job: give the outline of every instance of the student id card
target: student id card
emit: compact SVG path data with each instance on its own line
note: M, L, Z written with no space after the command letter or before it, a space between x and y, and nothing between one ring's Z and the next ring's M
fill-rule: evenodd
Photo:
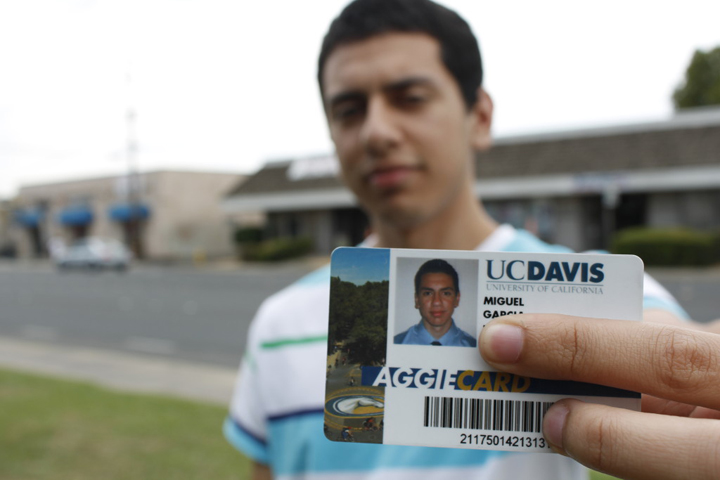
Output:
M332 253L325 411L325 434L332 441L535 452L551 452L542 434L543 415L553 403L566 397L639 411L640 393L586 383L535 379L497 371L483 361L476 346L480 330L493 318L518 313L555 313L588 317L639 321L642 317L643 265L639 257L624 255L558 254L362 248L338 248Z

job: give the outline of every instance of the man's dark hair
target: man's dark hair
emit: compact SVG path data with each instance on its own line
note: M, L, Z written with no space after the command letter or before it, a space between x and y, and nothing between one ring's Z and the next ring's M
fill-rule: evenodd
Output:
M415 276L415 294L418 295L422 281L423 275L430 273L441 273L449 275L453 281L456 293L460 293L459 284L459 280L457 272L454 267L444 260L440 259L433 259L424 263L418 270Z
M355 0L344 8L340 14L331 24L323 41L318 61L318 82L323 95L323 70L330 53L338 46L370 38L384 33L399 32L427 33L440 43L442 62L455 79L460 88L466 106L469 110L477 101L477 89L482 83L482 65L478 43L468 24L455 12L429 0Z

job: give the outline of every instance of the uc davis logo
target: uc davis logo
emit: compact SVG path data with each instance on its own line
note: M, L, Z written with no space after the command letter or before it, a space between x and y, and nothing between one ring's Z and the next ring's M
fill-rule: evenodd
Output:
M573 262L559 262L555 261L545 264L538 261L510 260L502 260L498 262L494 260L486 260L487 266L487 277L493 280L561 282L600 283L606 278L603 271L604 263Z

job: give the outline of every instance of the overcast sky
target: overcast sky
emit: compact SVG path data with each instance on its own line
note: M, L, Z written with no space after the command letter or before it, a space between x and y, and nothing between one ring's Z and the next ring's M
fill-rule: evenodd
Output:
M252 173L269 160L332 152L314 80L316 57L326 26L345 4L345 0L299 1L183 0L1 0L0 5L0 198L13 196L20 185L126 172L126 109L129 104L136 109L136 134L139 145L138 163L141 170L184 169ZM666 119L672 114L671 93L680 82L694 50L720 46L720 2L716 0L654 1L526 1L444 0L468 20L480 41L486 75L485 86L495 101L494 133L497 137Z

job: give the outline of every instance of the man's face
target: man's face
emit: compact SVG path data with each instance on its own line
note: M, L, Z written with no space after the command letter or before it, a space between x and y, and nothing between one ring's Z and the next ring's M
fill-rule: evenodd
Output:
M421 317L426 325L432 327L447 327L451 322L453 313L455 308L459 305L460 295L456 290L452 277L444 273L426 273L421 278L420 288L415 296L415 308L419 310Z
M478 117L466 108L458 85L441 61L439 43L432 37L419 33L389 33L337 47L328 57L323 73L324 96L323 100L330 131L340 162L344 181L373 217L391 221L399 227L411 227L442 213L450 213L461 192L471 187L474 182L472 162L474 151L482 146L478 144L478 129L484 129L489 143L489 124L478 126Z

